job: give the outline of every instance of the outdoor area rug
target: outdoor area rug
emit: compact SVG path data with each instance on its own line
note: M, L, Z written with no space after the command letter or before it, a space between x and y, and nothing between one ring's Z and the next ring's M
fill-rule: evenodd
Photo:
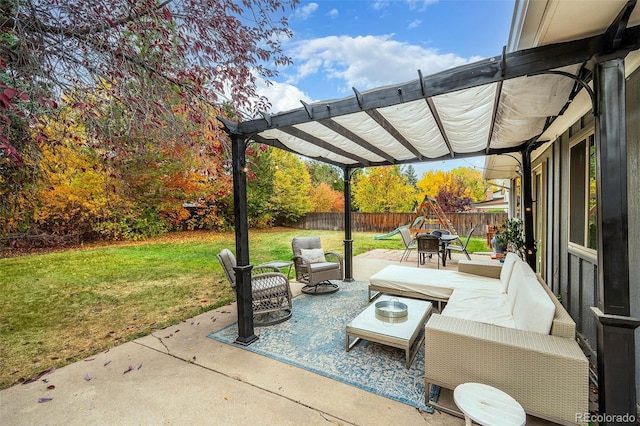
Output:
M340 290L332 294L315 296L303 294L293 299L293 318L281 324L255 328L255 334L260 338L249 346L233 343L238 334L237 323L232 324L208 336L209 337L328 377L432 413L432 407L427 407L424 402L424 344L420 349L410 369L406 369L404 350L362 340L347 353L345 325L361 312L368 304L367 284L362 282L340 283Z

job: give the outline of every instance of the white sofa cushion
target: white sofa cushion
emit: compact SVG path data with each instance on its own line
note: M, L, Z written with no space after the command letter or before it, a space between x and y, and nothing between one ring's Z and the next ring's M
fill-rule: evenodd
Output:
M507 294L508 299L511 310L513 313L513 308L520 288L524 285L525 280L523 279L527 276L532 277L537 280L536 276L528 264L523 261L519 261L514 263L513 267L513 271L510 278L509 283Z
M503 292L508 292L508 288L513 270L515 264L520 263L524 263L522 259L516 254L512 252L508 252L506 256L501 269L500 276L500 280L503 286Z
M392 290L405 292L409 291L419 293L435 299L449 299L454 289L465 288L481 289L491 292L502 293L502 285L499 279L454 271L427 269L394 265L389 265L369 278L370 285L382 287Z
M491 293L486 291L470 289L457 288L452 294L445 308L442 312L442 316L447 316L506 327L511 328L517 328L511 311L511 307L505 293Z
M536 332L549 335L555 313L555 305L543 288L534 274L524 273L522 274L522 279L518 286L513 307L513 316L515 323L517 329Z

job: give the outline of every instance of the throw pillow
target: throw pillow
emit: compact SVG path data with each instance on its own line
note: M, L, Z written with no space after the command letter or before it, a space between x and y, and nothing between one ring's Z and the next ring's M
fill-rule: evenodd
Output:
M320 249L301 249L301 255L304 261L308 263L319 263L326 262L323 249L319 248Z

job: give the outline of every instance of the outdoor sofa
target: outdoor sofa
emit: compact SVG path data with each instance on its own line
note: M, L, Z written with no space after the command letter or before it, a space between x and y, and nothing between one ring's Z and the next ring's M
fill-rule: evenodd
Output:
M430 383L450 389L467 382L477 382L493 386L509 394L520 403L528 414L563 424L579 423L588 411L589 373L588 361L575 339L575 322L543 281L517 255L510 253L502 266L484 262L460 261L458 272L389 266L370 278L370 290L398 295L448 302L440 314L433 314L425 326L425 388L428 399Z

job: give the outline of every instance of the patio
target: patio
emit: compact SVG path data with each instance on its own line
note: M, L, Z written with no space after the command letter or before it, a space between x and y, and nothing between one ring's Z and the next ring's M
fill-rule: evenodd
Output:
M96 356L60 369L46 376L48 384L41 380L25 385L18 385L0 392L0 413L4 424L216 424L223 422L233 424L391 424L462 425L462 419L443 413L424 413L412 407L342 383L209 338L209 334L237 321L237 311L234 303L128 343ZM385 266L398 263L403 250L374 250L354 258L354 277L363 282ZM465 256L455 255L445 268L455 270L459 259ZM451 392L441 393L441 402L452 406ZM415 251L404 265L415 266L417 260ZM529 417L527 424L544 424L549 422ZM302 285L292 282L293 294L299 294ZM434 261L425 263L421 268L437 268ZM53 398L48 402L38 403L39 398ZM483 255L471 255L477 259L488 259ZM53 384L55 389L47 390Z

